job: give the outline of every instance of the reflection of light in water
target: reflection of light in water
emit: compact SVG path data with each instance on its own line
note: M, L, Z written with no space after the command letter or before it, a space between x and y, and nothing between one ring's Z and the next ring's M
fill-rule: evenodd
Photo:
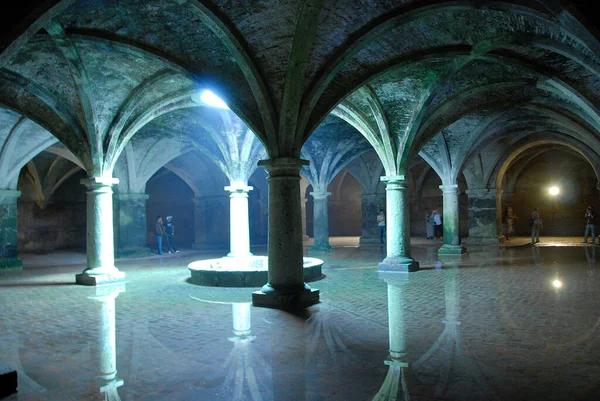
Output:
M458 271L451 268L451 270L444 270L445 280L444 288L445 292L445 304L446 310L445 317L442 321L445 326L442 333L428 351L412 364L414 373L420 382L433 387L435 397L452 398L460 394L459 399L495 399L493 390L489 386L477 364L464 347L461 340L460 301L460 287ZM469 398L465 393L468 388Z
M553 280L552 284L555 288L560 289L558 288L562 288L563 284L561 280L557 279Z

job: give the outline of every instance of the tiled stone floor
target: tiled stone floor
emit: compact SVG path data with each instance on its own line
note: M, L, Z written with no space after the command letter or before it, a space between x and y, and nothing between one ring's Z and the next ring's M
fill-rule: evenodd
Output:
M111 305L97 298L96 289L73 285L75 274L83 270L84 254L64 252L41 256L25 255L23 272L0 272L0 362L18 368L20 391L6 400L160 400L396 400L574 400L598 400L600 396L600 273L597 266L598 246L581 246L581 238L543 238L541 246L529 247L525 238L515 238L506 246L468 246L469 254L440 263L435 255L440 242L413 240L413 254L423 269L415 274L380 276L376 270L383 253L379 247L360 249L350 247L357 239L332 239L336 251L322 255L326 278L310 285L321 290L321 303L298 316L281 311L249 307L251 289L206 288L189 284L186 266L192 260L217 256L188 251L177 255L118 261L117 266L128 274L124 292L115 292L117 378L124 384L104 394L99 388L107 383L97 378L102 361L110 360L106 319ZM398 352L405 345L404 367L388 362L390 337Z

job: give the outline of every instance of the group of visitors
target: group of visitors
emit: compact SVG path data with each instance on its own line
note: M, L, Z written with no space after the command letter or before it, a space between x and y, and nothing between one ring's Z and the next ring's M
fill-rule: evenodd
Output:
M431 214L429 213L426 214L426 223L427 239L434 239L442 238L442 219L440 214L437 210L433 210ZM385 244L386 230L385 213L383 209L380 209L377 218L377 222L379 234L379 238L380 244Z
M426 227L426 239L437 239L442 237L442 220L441 216L437 210L433 210L431 214L427 212L425 217ZM513 207L507 203L502 218L502 232L506 240L510 240L510 236L514 234L514 220L519 218L514 212ZM585 214L586 224L583 243L587 243L588 237L591 237L591 243L595 245L596 233L596 216L595 207L590 205L587 209ZM543 222L537 207L532 210L529 226L531 227L531 245L539 243L540 231L543 226ZM385 213L381 208L377 217L380 244L384 244L386 232ZM158 232L158 222L157 224L157 234Z
M166 216L166 222L163 223L162 215L157 215L155 228L157 241L157 253L162 256L163 250L162 245L163 241L163 237L166 237L167 249L169 254L175 253L179 253L179 250L176 249L174 240L175 230L175 226L173 222L173 216Z
M431 214L426 212L425 223L426 221L426 239L434 239L442 238L443 234L442 227L442 219L440 214L437 210L433 210Z
M585 214L586 224L583 243L587 243L589 237L591 237L591 243L595 245L596 234L595 230L596 226L596 214L594 206L590 205L586 210ZM531 228L531 243L532 245L540 242L539 238L540 234L540 229L543 228L543 223L538 208L533 208L529 224ZM505 238L509 240L509 235L513 233L513 228L512 221L517 218L514 214L510 205L507 205L507 209L505 213L506 218L503 218L503 224L506 220L506 227Z

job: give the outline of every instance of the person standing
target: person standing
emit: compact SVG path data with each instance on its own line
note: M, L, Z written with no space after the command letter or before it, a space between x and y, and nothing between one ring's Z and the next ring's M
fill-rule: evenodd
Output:
M538 208L534 208L531 215L531 226L532 230L531 235L531 241L532 245L539 242L539 238L540 230L543 226L542 224L542 220L539 213Z
M426 238L429 239L433 239L434 235L434 223L433 218L430 213L426 213L426 219L425 217L426 227Z
M596 218L595 210L594 206L590 205L587 209L585 214L586 222L586 226L585 230L583 243L587 243L587 239L591 231L592 244L595 244L595 240L596 236L595 235L596 231L595 230L596 226L595 222Z
M507 204L506 215L506 232L505 236L506 240L510 240L510 236L514 234L514 220L519 218L514 214L513 207L509 204Z
M171 216L167 216L166 221L164 228L166 235L168 252L169 254L174 253L179 253L175 246L174 239L174 224L172 220L174 218Z
M442 238L443 233L442 232L442 220L441 216L437 210L433 210L432 214L433 214L434 235L435 239Z
M163 253L162 245L163 235L165 235L165 229L163 223L162 217L159 215L157 215L156 220L155 232L157 241L157 251L158 255L162 255Z
M386 232L385 213L381 208L377 217L377 223L378 227L380 244L384 244L385 240L384 242Z

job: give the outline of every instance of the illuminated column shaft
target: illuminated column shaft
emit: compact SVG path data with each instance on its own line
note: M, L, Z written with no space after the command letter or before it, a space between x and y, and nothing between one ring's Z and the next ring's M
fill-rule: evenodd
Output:
M94 177L89 179L81 180L81 183L87 186L87 233L86 237L87 247L87 267L82 274L76 276L77 284L96 285L123 280L125 275L114 266L113 200L112 185L117 184L119 179Z
M459 212L458 191L458 185L454 184L449 185L443 185L439 186L443 193L443 239L444 243L438 252L438 254L460 254L465 252L465 250L461 245Z
M301 209L302 229L302 236L303 240L307 240L309 238L307 234L306 223L306 205L307 199L301 197L300 201L301 203Z
M403 176L385 176L381 178L386 184L386 233L387 257L379 266L379 270L405 272L411 272L419 269L419 264L410 255L410 223L408 209L408 186Z
M268 245L268 282L260 291L253 294L253 305L260 306L282 308L312 305L319 302L319 294L317 290L312 290L304 283L303 254L300 195L300 180L299 171L306 162L295 158L280 158L258 162L265 167L269 173L268 182L269 186Z
M230 250L229 257L244 257L251 256L250 247L249 222L248 203L248 194L253 188L241 182L232 182L231 186L225 187L225 190L230 192Z
M325 191L314 191L309 194L313 196L314 202L314 214L313 218L314 222L314 245L311 249L315 251L322 251L326 252L332 249L329 243L328 207L328 197L332 193Z

